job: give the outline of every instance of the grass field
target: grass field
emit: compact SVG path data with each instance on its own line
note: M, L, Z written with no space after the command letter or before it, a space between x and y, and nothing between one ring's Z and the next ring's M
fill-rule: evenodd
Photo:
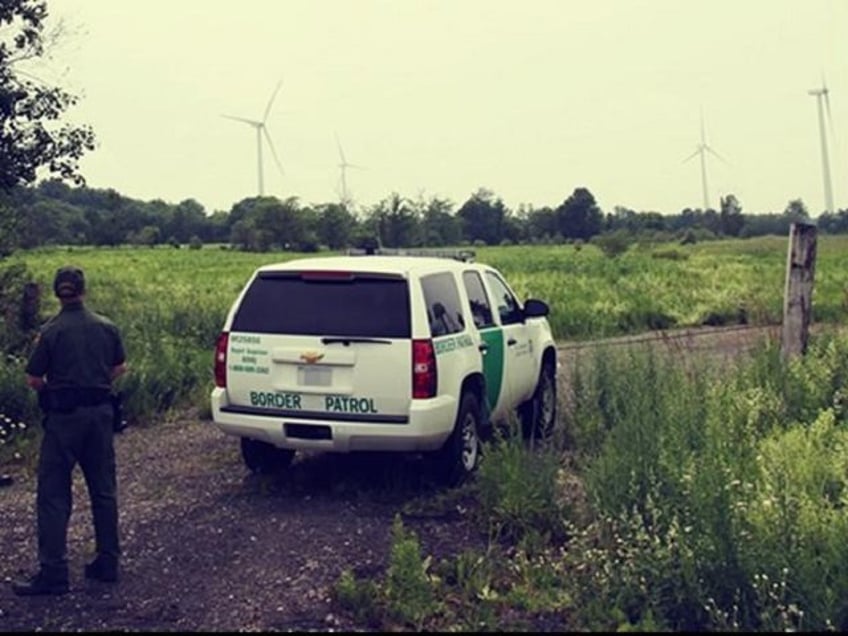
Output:
M552 306L551 323L557 340L578 340L642 332L650 329L740 323L777 324L781 322L787 241L785 237L762 237L757 239L707 242L691 245L634 246L620 258L606 258L595 246L521 246L477 248L477 260L501 268L521 298L532 296L544 299ZM249 253L211 248L196 250L166 248L54 249L18 253L14 258L26 263L46 291L56 267L72 261L85 269L90 282L89 303L130 329L135 325L147 336L152 328L183 335L210 347L232 300L256 265L302 256L291 252ZM813 303L815 321L840 322L848 315L848 236L823 236L819 238ZM45 293L45 310L55 307L55 299Z

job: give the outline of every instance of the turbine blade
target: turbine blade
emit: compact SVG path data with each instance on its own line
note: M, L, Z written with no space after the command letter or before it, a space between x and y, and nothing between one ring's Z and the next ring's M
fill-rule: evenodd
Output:
M702 148L700 147L697 149L680 163L684 163L690 160L696 156L701 152L702 152Z
M342 165L347 165L345 157L337 133L335 133L335 138L337 145L338 150Z
M262 125L262 130L268 143L270 149L274 160L282 176L285 174L282 166L270 136L266 127Z
M261 122L240 117L228 115L221 115L222 117L237 121L243 122L255 127L261 127Z
M824 95L824 99L826 115L828 120L829 125L832 127L831 111L830 107L829 98L829 93L825 88Z
M725 163L729 165L729 162L710 147L708 146L704 146L705 150L706 150L719 159Z
M266 107L262 122L263 124L267 120L271 107L276 96L280 89L282 84L282 80L280 80L272 94Z

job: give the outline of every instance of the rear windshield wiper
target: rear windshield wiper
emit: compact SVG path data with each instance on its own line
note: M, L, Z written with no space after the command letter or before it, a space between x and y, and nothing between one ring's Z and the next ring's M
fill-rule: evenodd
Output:
M330 344L341 343L347 346L352 342L359 343L388 344L392 341L383 339L362 337L323 337L321 340L322 344Z

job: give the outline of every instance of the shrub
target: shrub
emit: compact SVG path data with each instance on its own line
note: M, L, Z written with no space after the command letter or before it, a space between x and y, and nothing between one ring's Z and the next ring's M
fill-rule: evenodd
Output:
M579 446L583 444L587 492L598 518L584 529L574 529L568 555L574 576L575 616L580 628L631 629L657 624L661 629L816 630L848 628L848 576L844 569L848 548L844 540L848 527L848 435L841 424L845 413L842 396L848 383L848 338L814 338L806 355L783 364L776 346L761 347L750 360L722 371L697 363L671 365L648 354L601 354L575 377L566 415Z
M489 530L489 535L501 541L524 543L530 547L547 544L550 540L561 541L566 537L563 523L564 507L558 491L561 458L552 445L536 449L527 447L517 434L505 438L501 437L486 447L476 478L475 486L478 492L483 519Z
M655 259L663 259L677 261L687 260L690 256L686 253L675 249L664 249L652 252L651 257Z
M625 253L629 249L631 239L627 233L623 231L616 231L594 236L591 242L598 246L602 253L609 258L615 258Z
M397 620L419 631L425 621L437 608L433 587L427 574L429 558L423 560L417 537L413 532L406 530L399 515L396 515L392 527L392 542L389 567L386 575L385 593L390 615Z
M379 603L379 589L376 583L368 579L364 580L357 580L351 570L347 569L342 572L333 589L336 600L343 609L351 612L357 621L366 623L375 627L379 627L379 618L380 614Z
M0 266L0 351L4 354L28 354L40 324L40 288L33 282L33 275L23 263L2 264Z

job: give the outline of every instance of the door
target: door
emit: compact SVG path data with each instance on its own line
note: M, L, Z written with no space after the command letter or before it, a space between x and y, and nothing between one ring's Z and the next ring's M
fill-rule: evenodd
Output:
M495 310L494 317L501 327L503 342L503 377L501 390L508 409L512 409L531 397L537 380L536 375L532 339L520 305L511 289L499 274L492 270L487 270L485 274L486 283L490 292Z

